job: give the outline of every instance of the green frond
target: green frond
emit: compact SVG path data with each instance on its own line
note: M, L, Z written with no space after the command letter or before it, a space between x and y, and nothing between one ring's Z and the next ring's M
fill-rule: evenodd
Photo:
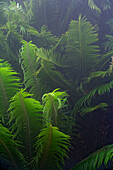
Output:
M74 170L81 170L79 169L83 170L81 169L87 170L85 169L90 170L95 170L100 167L100 166L104 164L107 168L107 166L108 162L113 159L113 145L110 145L106 146L99 150L95 152L90 155L85 159L80 162L73 168L71 169Z
M15 36L16 41L19 42L22 40L22 36L17 32L17 25L11 21L6 21L8 22L4 25L6 26L2 26L1 29L6 31L7 35L6 33L6 39L9 40L11 41L9 42L13 42Z
M86 107L80 110L80 114L83 116L88 113L91 112L92 112L99 109L106 109L107 106L108 108L108 104L106 103L100 103L100 104L93 107Z
M73 66L76 73L75 77L79 79L80 78L87 76L91 71L95 64L97 64L99 60L98 59L99 53L98 55L99 49L100 48L96 45L95 44L98 40L98 36L96 32L95 33L94 28L84 17L82 18L80 14L79 19L80 20L76 21L72 20L70 23L68 33L67 31L68 40L67 38L66 51L66 59L69 66L70 63L71 67Z
M59 89L55 89L53 92L49 93L43 95L42 100L44 106L43 111L43 116L45 120L45 123L51 123L55 126L57 126L59 120L58 119L58 110L63 108L67 106L67 99L68 95L64 92L59 91Z
M106 71L102 71L92 72L88 78L88 84L92 79L97 78L104 78L110 76L112 73L112 69L110 68Z
M54 64L46 60L42 59L40 60L39 56L37 59L37 60L39 64L40 64L37 72L36 73L37 76L39 80L39 83L43 89L43 93L44 93L51 90L52 89L57 87L61 87L65 88L65 87L70 85L70 83L64 78L63 74L62 74L58 71L56 69ZM46 89L46 90L44 89L45 87Z
M81 108L85 106L86 107L88 105L90 105L92 98L96 95L100 95L100 96L105 94L106 93L110 93L111 89L113 89L113 81L109 81L111 82L107 83L95 88L86 95L79 99L76 104L74 108L74 113L76 113L76 111L81 109Z
M12 138L14 138L12 134L11 134L7 128L3 127L3 126L0 122L0 156L4 158L10 162L11 162L15 169L18 169L18 167L23 167L21 166L25 165L25 160L22 154L18 149L19 146L20 148L20 144L16 141Z
M70 142L69 141L70 137L59 131L57 127L52 127L54 126L50 125L45 128L41 130L40 134L38 136L36 144L36 154L37 152L35 159L35 163L38 167L41 170L61 169L61 164L64 164L64 157L67 157L67 152L70 146Z
M30 23L30 22L33 18L34 17L33 10L33 2L35 1L31 0L29 1L27 0L23 2L26 12L26 18L29 23Z
M99 87L97 92L98 92L99 95L102 95L106 93L110 93L111 89L113 89L113 81L110 82Z
M41 128L43 124L42 111L42 106L39 101L37 101L34 99L30 97L33 95L26 92L22 89L21 90L21 91L17 93L14 97L12 97L9 109L7 110L10 111L10 121L8 122L12 124L11 128L12 132L14 132L18 140L23 143L23 144L25 148L25 152L24 152L27 156L28 160L30 161L33 151L33 149L32 148L35 141L35 137L38 135L39 131Z
M52 63L60 67L66 67L66 65L64 65L65 61L65 58L61 57L61 54L60 53L55 51L55 50L50 49L48 50L41 48L40 48L36 51L36 55L40 58Z
M113 50L113 36L111 35L105 35L106 39L107 39L103 44L103 45L105 49L105 51L109 50L107 51ZM113 22L113 21L112 20L112 22Z
M33 94L35 99L40 99L41 101L41 96L46 92L49 90L50 90L59 86L62 87L64 87L69 84L64 78L62 74L58 71L56 70L55 65L52 63L53 61L55 64L54 60L52 57L54 58L55 55L54 53L46 51L43 52L42 50L37 48L35 45L30 42L28 43L25 41L23 41L23 46L21 49L21 58L22 68L24 72L24 77L25 87L30 90L28 91ZM47 56L51 54L52 55L54 56ZM36 55L38 55L38 59L37 57Z
M49 49L53 46L56 45L57 41L58 43L58 38L55 36L49 31L48 32L47 26L43 25L41 28L41 31L39 32L34 28L28 29L28 32L31 33L29 34L34 36L38 39L36 41L38 48L44 48Z
M4 121L4 117L9 105L9 101L11 98L12 97L13 97L16 92L19 91L20 85L19 81L21 80L17 77L17 73L13 70L12 69L8 63L6 62L1 62L0 65L0 118L3 118Z
M31 40L29 43L25 41L22 41L23 45L20 52L21 57L20 55L21 64L24 74L24 78L25 88L30 90L28 91L33 94L35 95L33 97L36 99L41 99L41 93L42 93L38 78L37 77L36 73L38 69L38 64L36 63L37 55L36 57L36 52L37 48L36 45L32 44Z
M101 13L101 11L99 7L95 4L93 0L88 0L88 5L89 5L91 9L95 10L100 13Z

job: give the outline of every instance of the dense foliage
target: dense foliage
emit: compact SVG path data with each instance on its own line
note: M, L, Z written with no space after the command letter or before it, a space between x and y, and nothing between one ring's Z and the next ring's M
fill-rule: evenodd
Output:
M111 11L113 10L113 0L59 0L20 0L6 1L0 0L0 168L25 169L38 169L40 170L65 169L64 162L66 162L66 166L70 168L74 167L73 170L78 169L96 169L103 165L106 167L113 158L113 137L111 142L107 136L111 121L113 117L112 113L113 105L112 95L113 89L113 24L113 16ZM65 161L68 157L72 158L73 162L69 161ZM94 144L93 146L87 139L91 140L92 137ZM99 139L101 142L101 136L104 143L99 145ZM94 136L86 136L90 131ZM106 120L106 115L111 117ZM80 124L85 121L85 126ZM91 154L83 160L82 159L89 154ZM83 128L88 130L85 133ZM106 125L103 120L107 121ZM91 128L93 123L94 129ZM83 156L79 157L80 153ZM78 151L76 150L82 146ZM86 147L87 152L84 151ZM98 129L98 123L100 127Z

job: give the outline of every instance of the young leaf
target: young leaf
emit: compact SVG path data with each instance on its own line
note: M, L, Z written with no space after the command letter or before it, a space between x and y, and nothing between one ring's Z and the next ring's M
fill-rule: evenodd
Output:
M63 108L67 106L66 101L67 103L67 97L68 95L64 92L57 91L60 89L55 89L53 92L49 93L43 95L42 100L44 106L43 111L43 116L45 120L45 123L51 123L55 126L57 126L59 120L58 119L58 110Z

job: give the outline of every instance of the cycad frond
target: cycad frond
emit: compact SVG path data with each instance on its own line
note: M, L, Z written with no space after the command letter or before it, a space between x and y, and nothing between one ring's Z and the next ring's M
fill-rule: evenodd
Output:
M107 103L100 103L100 104L93 107L86 107L80 110L80 114L83 116L87 113L92 112L99 109L106 109L106 107L108 107Z
M110 76L112 73L112 69L110 68L106 71L102 71L92 72L88 78L88 84L92 79L97 78L104 78Z
M17 74L10 66L7 62L1 62L0 65L0 114L3 114L1 115L0 116L1 117L3 118L4 116L4 114L8 108L9 104L9 101L19 89L20 87L20 82L19 84L20 79L16 76Z
M54 126L50 125L45 128L41 130L40 135L39 133L38 138L36 144L36 150L37 154L35 160L36 165L38 165L39 169L42 170L48 170L55 169L53 170L61 169L61 164L64 164L64 157L67 157L67 152L70 146L70 142L69 141L70 137L59 131L57 127L52 127Z
M108 162L113 159L113 145L109 145L107 146L106 146L103 148L97 151L90 155L85 159L77 164L74 168L71 169L74 170L81 170L79 169L83 170L81 169L88 170L93 170L93 169L95 170L101 166L103 163L106 167L108 163Z
M94 66L94 64L97 64L98 60L97 60L99 49L100 48L96 45L95 44L97 40L98 42L97 34L94 30L94 29L90 23L85 18L81 18L81 14L78 21L71 21L70 26L69 24L69 29L67 33L68 39L67 38L66 51L66 59L69 65L69 62L72 67L72 65L75 67L76 73L75 77L78 78L82 78L83 76L87 76L90 71L91 73L91 70Z
M1 125L0 123L0 156L1 156L6 159L10 162L11 162L15 169L19 169L16 167L21 167L25 164L25 160L23 156L18 149L19 146L20 148L20 146L17 141L16 142L13 138L13 135L11 134L7 128L3 127L2 123Z
M16 135L18 140L22 142L25 147L26 145L26 150L25 154L27 155L29 161L30 161L32 154L33 150L31 149L35 141L34 139L38 133L42 126L42 106L39 102L32 98L29 98L33 95L26 92L23 91L25 90L22 90L16 94L11 100L10 106L8 110L10 111L10 122L12 122L12 126L11 127L12 131L15 132L15 136Z
M37 78L38 76L40 87L41 85L43 89L43 93L47 92L48 89L48 91L54 88L61 87L65 88L65 87L70 85L69 83L59 71L57 71L54 64L46 60L41 59L41 62L40 60L39 56L37 61L40 61L37 63L40 63L40 66L37 72L36 71ZM44 89L45 87L46 89L46 90Z
M34 28L28 29L28 31L29 33L37 38L37 40L35 40L36 44L37 44L38 48L44 48L48 49L52 47L50 46L54 46L58 41L58 38L55 36L49 31L48 32L47 26L43 25L41 28L41 32L39 32L35 29Z
M64 92L57 91L60 89L55 89L53 92L49 93L43 95L42 100L44 106L43 110L44 120L45 118L45 123L51 123L55 126L59 123L57 122L61 120L58 120L58 110L63 108L67 106L66 101L67 103L67 97L68 95Z
M37 56L41 58L54 64L60 67L67 67L63 64L65 63L65 60L62 56L61 58L61 54L58 52L54 52L56 51L51 49L47 50L42 48L39 48L36 53Z
M110 82L95 88L86 95L79 99L76 104L74 108L74 112L77 113L75 112L85 106L86 107L88 105L90 105L92 99L96 94L101 96L102 95L106 94L104 93L108 93L112 90L110 89L113 89L113 81Z
M25 41L22 41L23 45L21 49L21 53L20 51L21 56L20 58L22 67L24 74L24 81L26 89L29 89L29 92L33 94L34 94L34 98L37 99L41 99L41 89L38 78L37 77L36 72L38 69L38 64L36 62L37 57L35 51L36 53L37 47L35 45L30 42L29 43Z

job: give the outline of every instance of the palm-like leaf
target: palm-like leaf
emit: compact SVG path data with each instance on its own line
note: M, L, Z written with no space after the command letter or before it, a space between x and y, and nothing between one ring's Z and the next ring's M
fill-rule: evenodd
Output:
M92 98L97 95L101 95L100 96L110 92L113 88L113 80L110 81L101 85L97 85L97 87L96 87L87 94L77 101L77 102L75 106L74 111L75 112L85 106L86 108L86 105L90 105ZM112 60L110 63L110 64L109 68L105 71L99 71L91 73L88 79L88 83L89 82L93 79L95 80L102 79L110 77L113 73L113 59L111 56ZM90 107L85 109L84 107L83 109L83 113L86 109L87 110L86 113L89 110L96 109L94 108L98 109L98 106L102 106L102 108L106 107L107 106L104 102L104 106L103 103L100 103L100 104L94 107L90 108Z
M66 52L67 62L70 63L71 67L72 65L76 68L74 68L76 72L75 78L82 78L83 76L87 76L90 71L91 73L91 70L94 66L94 64L97 64L98 48L97 44L96 46L95 44L98 39L97 37L97 33L95 33L94 29L90 23L84 18L81 18L81 14L78 21L71 21L70 26L69 24L69 29L67 33L68 39L67 38Z
M48 32L47 26L43 25L41 28L41 32L39 32L34 28L33 27L30 29L28 29L28 32L32 35L36 37L35 43L36 43L38 48L41 48L39 47L49 49L50 47L55 45L58 41L58 38L55 36L49 31Z
M16 94L11 100L11 103L9 108L10 114L10 122L13 121L12 130L16 135L18 140L22 142L24 143L22 144L26 147L25 151L26 150L25 154L28 156L28 161L32 160L31 159L32 154L33 150L32 147L35 141L35 138L39 131L42 126L42 113L41 115L42 110L42 106L39 102L34 99L30 98L33 95L26 92L23 91L25 90L22 90Z
M54 88L60 87L67 88L65 87L70 85L69 83L59 71L57 71L54 64L46 60L41 59L41 62L39 57L38 56L38 60L39 62L37 63L40 63L39 68L36 74L37 74L39 80L40 86L44 87L43 88L43 91L44 93ZM47 89L44 89L45 88Z
M33 94L34 94L34 98L36 99L38 99L36 98L41 99L41 89L38 78L37 77L36 72L38 69L38 64L36 62L37 57L35 52L36 52L37 47L33 44L30 41L29 43L25 41L21 41L23 42L23 45L21 49L21 56L20 60L21 58L22 67L24 74L24 80L26 89L29 89L29 92Z
M36 53L36 55L42 59L43 59L52 63L60 67L67 67L63 64L65 63L65 60L62 56L61 58L61 54L57 52L56 51L51 49L47 50L43 49L44 48L39 48ZM52 48L55 48L53 49L58 48L58 44L55 44L57 45ZM61 43L60 45L62 45Z
M20 148L20 145L12 138L14 138L12 134L11 134L7 128L6 128L2 126L4 125L0 124L0 156L1 156L11 162L15 169L18 169L18 167L23 167L21 166L25 164L25 160L23 156L18 149L19 146Z
M38 138L36 144L36 148L37 154L35 160L36 165L38 164L39 169L42 170L60 169L61 169L61 163L64 163L64 157L67 157L67 152L70 145L69 141L70 137L59 131L57 127L52 127L54 126L50 125L49 126L43 129L42 130L38 136Z
M58 63L59 59L59 57L56 53L51 50L47 50L38 49L35 45L30 42L28 43L24 41L23 40L24 45L21 50L21 58L22 68L24 72L24 77L25 87L30 90L28 91L33 94L34 94L34 98L37 99L41 99L41 96L46 92L51 89L56 88L60 86L65 88L66 85L70 85L69 84L65 79L62 74L58 71L56 69L54 64L62 66ZM38 58L36 56L37 54Z
M74 168L71 169L74 170L78 170L82 169L87 170L85 169L89 170L93 170L92 169L96 170L98 168L103 164L106 166L107 166L108 162L113 159L113 145L109 145L107 146L106 146L103 148L97 151L90 155L85 159L77 164Z
M80 110L80 113L82 116L86 114L87 113L92 112L99 109L106 109L106 107L108 107L107 103L100 103L100 104L93 107L87 107Z
M96 88L95 88L85 96L84 96L78 100L74 108L74 110L75 114L77 110L81 109L81 107L88 105L90 105L92 98L97 95L101 95L99 96L106 94L104 93L109 93L112 88L113 90L113 81L111 81L111 82L100 86Z
M16 76L17 74L10 66L7 62L3 62L5 63L0 63L0 114L3 114L1 115L0 116L1 117L3 118L4 116L4 114L8 108L9 104L9 101L19 89L20 85L19 81L21 80Z

